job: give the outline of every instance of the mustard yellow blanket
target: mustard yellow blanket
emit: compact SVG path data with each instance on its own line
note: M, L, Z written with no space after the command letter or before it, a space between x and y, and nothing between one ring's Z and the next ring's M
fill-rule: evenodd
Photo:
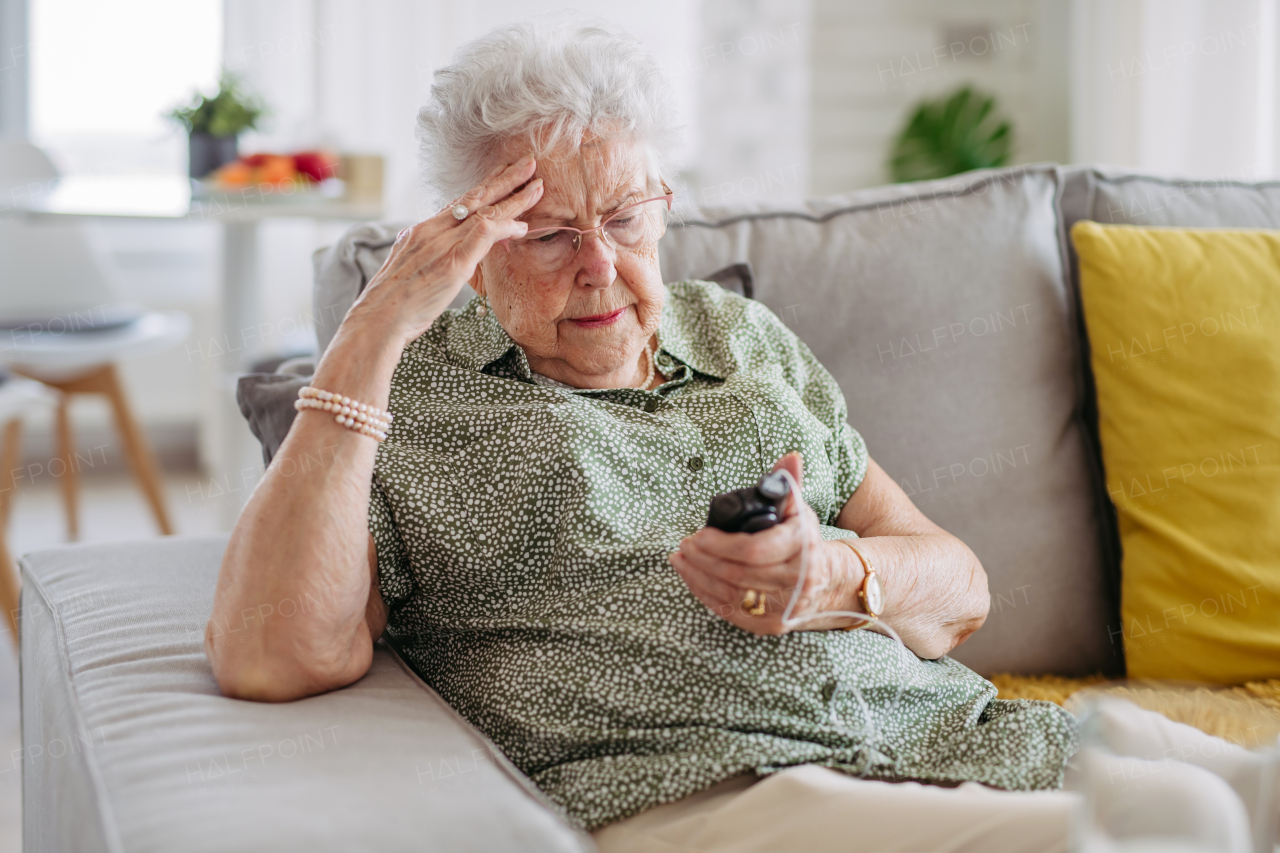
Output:
M1144 681L1110 681L1100 676L1077 678L999 674L990 679L998 687L1000 699L1030 699L1054 702L1061 705L1071 696L1086 689L1129 700L1140 706L1160 713L1173 720L1193 726L1207 733L1249 748L1275 742L1280 735L1280 679L1252 682L1233 687L1196 687Z

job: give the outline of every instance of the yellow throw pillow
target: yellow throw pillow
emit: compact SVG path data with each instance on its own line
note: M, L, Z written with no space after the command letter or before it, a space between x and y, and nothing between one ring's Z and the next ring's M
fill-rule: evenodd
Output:
M1226 684L1280 677L1280 231L1210 230L1108 226L1079 221L1070 232L1080 259L1080 284L1097 390L1100 432L1107 487L1117 508L1122 546L1122 631L1130 677L1187 679Z

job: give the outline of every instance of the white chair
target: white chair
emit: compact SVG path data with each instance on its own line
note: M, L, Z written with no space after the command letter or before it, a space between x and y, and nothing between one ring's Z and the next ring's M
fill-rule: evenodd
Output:
M178 344L190 333L191 319L181 312L150 312L122 303L108 267L76 218L0 216L0 363L62 392L57 405L56 446L66 471L62 483L69 538L78 537L78 488L68 402L73 395L94 394L107 397L131 466L163 534L174 532L160 482L158 466L126 399L114 362L164 350ZM13 200L50 190L60 174L45 152L23 141L0 142L0 191Z
M29 379L10 377L0 382L0 469L3 479L0 483L0 607L4 607L4 616L16 644L18 638L16 617L19 605L20 583L18 573L7 544L7 528L10 509L19 479L22 420L25 415L34 410L54 406L59 402L59 394L41 383Z

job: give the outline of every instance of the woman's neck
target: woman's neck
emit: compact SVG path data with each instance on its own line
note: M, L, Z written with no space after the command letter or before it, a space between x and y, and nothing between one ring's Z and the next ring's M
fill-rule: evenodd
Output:
M530 360L530 369L541 376L572 388L583 390L592 389L641 388L652 366L653 370L652 379L640 390L651 390L665 382L665 377L660 374L653 360L657 357L657 337L656 333L649 339L647 351L642 349L627 369L620 369L608 374L588 375L578 374L558 360Z

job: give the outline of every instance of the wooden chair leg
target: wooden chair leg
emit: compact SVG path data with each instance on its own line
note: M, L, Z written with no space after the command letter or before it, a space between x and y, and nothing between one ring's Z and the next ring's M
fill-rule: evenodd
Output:
M134 420L114 365L106 365L101 374L102 391L109 399L118 429L125 446L132 468L156 519L159 529L163 535L172 535L174 531L166 507L158 464L142 432Z
M15 418L5 424L0 449L0 467L3 471L3 481L0 485L0 531L7 526L11 504L17 487L17 475L20 463L21 435L22 423L21 419Z
M0 604L4 609L5 622L13 638L14 648L18 646L19 636L17 619L20 597L20 583L17 568L10 555L7 545L7 539L4 531L0 530Z
M16 480L14 473L19 461L22 421L15 419L8 422L4 427L2 444L0 448L0 463L3 467L5 479L4 490L0 492L0 605L4 610L5 621L12 635L15 649L19 639L17 621L20 591L20 583L17 568L12 559L7 544L7 521Z
M15 366L13 371L37 379L69 396L77 394L97 394L107 397L131 467L163 535L170 535L174 532L164 499L158 464L132 414L114 365L107 364L67 379L51 379ZM75 499L78 477L65 400L59 410L59 452L67 463L63 481L64 498L67 502L68 524L74 530L78 529Z
M63 464L63 470L60 482L66 520L68 541L77 541L79 532L78 505L78 473L76 468L75 447L68 407L69 399L65 395L59 400L56 410L56 451Z

